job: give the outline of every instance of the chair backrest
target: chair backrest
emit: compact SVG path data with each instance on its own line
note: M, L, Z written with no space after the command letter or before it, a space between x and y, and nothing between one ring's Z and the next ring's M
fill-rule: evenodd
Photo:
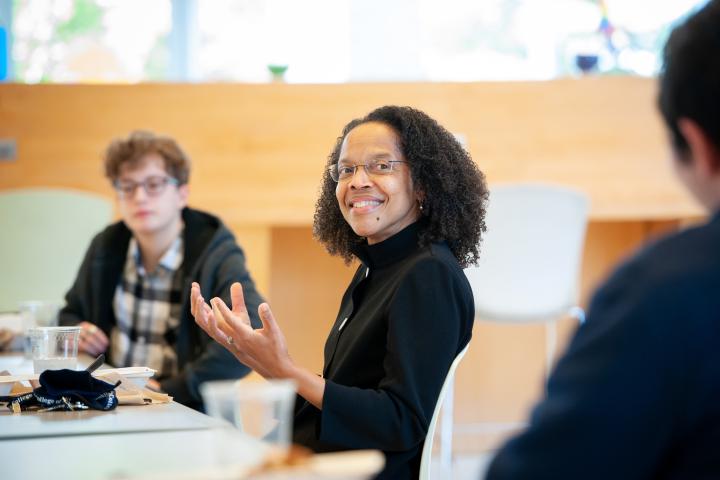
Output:
M33 188L0 192L0 299L0 311L17 311L19 302L30 300L61 301L65 293L70 287L81 263L84 254L93 236L112 219L112 202L106 198L83 192L59 189Z
M469 348L469 343L458 354L451 365L444 381L431 419L424 444L421 458L420 473L419 480L425 480L429 479L430 469L432 454L434 435L436 430L438 418L445 399L448 394L452 389L456 370L461 361Z
M568 188L541 184L519 184L491 187L489 205L486 217L487 230L482 241L479 265L464 270L473 289L477 316L486 319L521 322L546 321L566 313L577 301L577 285L585 235L589 202L583 193Z

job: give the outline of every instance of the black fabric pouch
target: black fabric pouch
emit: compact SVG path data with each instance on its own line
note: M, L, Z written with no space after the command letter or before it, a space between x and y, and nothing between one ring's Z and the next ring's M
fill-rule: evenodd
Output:
M30 409L37 410L76 410L93 409L106 411L114 409L118 402L115 391L120 382L114 385L95 378L88 371L62 370L45 370L39 377L40 386L31 392L12 398L7 405L13 411Z

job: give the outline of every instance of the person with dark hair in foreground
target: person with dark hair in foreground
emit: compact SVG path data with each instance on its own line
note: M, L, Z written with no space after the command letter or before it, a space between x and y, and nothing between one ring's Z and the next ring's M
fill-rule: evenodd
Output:
M358 449L380 449L386 454L386 466L379 479L409 479L418 477L422 447L439 393L452 361L470 340L474 316L473 293L461 268L477 260L488 192L483 176L471 158L450 133L425 114L409 107L385 106L347 125L328 159L314 220L314 234L330 252L349 261L355 257L361 262L343 298L325 347L322 377L295 364L289 356L283 336L267 304L260 305L261 330L251 330L240 285L232 286L232 311L217 297L206 303L197 284L192 286L193 310L197 323L243 362L267 378L289 378L297 381L300 398L295 410L294 441L318 452Z
M672 32L664 50L664 67L660 79L659 106L671 135L676 174L695 198L713 214L707 223L658 241L621 266L593 297L585 324L579 329L550 378L546 397L534 410L528 429L502 447L489 468L486 479L703 479L720 478L720 0L713 0Z
M104 352L108 363L117 367L148 366L157 371L148 384L152 388L166 392L179 402L196 409L202 409L202 399L198 389L200 384L208 380L241 378L250 370L213 341L196 325L191 316L189 289L192 281L201 281L215 295L226 295L231 282L242 281L248 305L258 306L262 301L246 268L243 252L226 226L215 216L187 207L190 160L174 139L146 131L134 131L126 138L114 140L107 148L104 160L105 172L117 193L117 204L122 220L106 228L93 239L73 285L66 295L66 304L59 314L60 324L81 326L79 349L93 356ZM259 318L253 313L253 323L259 327Z

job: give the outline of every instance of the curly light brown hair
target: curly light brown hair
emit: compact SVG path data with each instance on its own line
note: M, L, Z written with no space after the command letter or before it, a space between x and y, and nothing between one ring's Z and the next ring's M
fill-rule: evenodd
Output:
M104 160L105 175L111 182L117 179L123 166L127 165L132 168L139 166L142 158L148 154L156 154L163 158L165 170L169 175L177 180L179 185L188 184L190 169L190 159L172 137L157 135L148 131L137 130L130 133L128 137L112 141L105 151Z
M446 242L462 267L477 263L479 256L479 247L482 233L486 230L485 219L488 191L484 176L467 152L451 133L426 114L414 108L401 106L383 106L373 111L363 118L353 120L345 126L328 158L315 210L313 230L314 235L326 248L330 254L340 256L348 263L352 260L354 247L366 240L357 235L343 217L335 195L336 183L330 176L329 167L338 162L342 144L348 133L360 124L375 122L384 124L395 130L400 139L400 148L408 163L415 189L423 193L423 206L419 238L419 245L424 246L434 242Z

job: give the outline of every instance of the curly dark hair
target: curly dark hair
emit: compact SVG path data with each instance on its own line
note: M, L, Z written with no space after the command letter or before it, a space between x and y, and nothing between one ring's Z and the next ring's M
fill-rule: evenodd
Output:
M400 138L400 148L409 164L412 179L416 190L424 193L422 216L420 223L419 245L424 246L434 242L446 241L462 268L476 263L479 257L479 246L482 233L486 230L485 219L488 190L484 176L467 152L451 133L426 114L414 108L403 106L383 106L373 111L363 118L353 120L345 126L328 158L323 177L319 199L316 204L313 229L314 236L324 245L330 254L340 256L348 263L353 259L352 248L366 240L355 233L343 217L335 195L336 184L329 175L329 167L337 163L343 142L349 132L359 125L370 122L382 123L395 130Z

